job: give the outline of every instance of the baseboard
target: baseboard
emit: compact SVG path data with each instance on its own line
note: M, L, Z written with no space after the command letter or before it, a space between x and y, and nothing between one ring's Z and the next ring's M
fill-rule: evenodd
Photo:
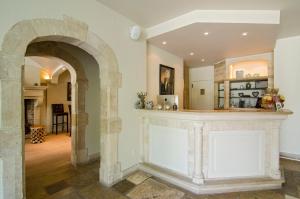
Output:
M300 161L300 154L293 154L284 152L280 152L280 157L285 159L289 159L297 161Z
M130 175L131 174L138 170L139 170L140 165L139 164L135 164L137 165L134 165L122 171L122 179L124 179Z
M92 162L100 160L100 152L96 153L88 155L88 161L89 163Z
M178 186L182 188L192 192L196 194L213 194L234 192L247 191L267 190L274 189L280 189L282 184L285 180L283 178L278 180L269 178L270 177L260 178L239 179L219 180L205 180L205 183L200 185L193 183L191 179L184 176L181 176L173 172L170 172L165 169L153 165L142 163L144 164L140 164L139 169L156 177Z

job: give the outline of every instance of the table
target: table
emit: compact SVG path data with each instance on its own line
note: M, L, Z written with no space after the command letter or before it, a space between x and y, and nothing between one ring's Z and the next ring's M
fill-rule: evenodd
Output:
M31 131L31 143L35 144L44 142L45 140L46 133L45 132L45 127L41 125L35 125L37 126L32 126L30 127Z

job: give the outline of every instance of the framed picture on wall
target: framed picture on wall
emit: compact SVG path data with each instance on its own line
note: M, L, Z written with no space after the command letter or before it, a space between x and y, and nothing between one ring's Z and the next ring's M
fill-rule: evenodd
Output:
M175 80L174 82L175 74L175 69L164 65L160 64L160 68L159 79L160 90L159 94L162 95L174 95L174 86Z
M71 93L72 87L71 86L71 82L68 82L67 85L67 101L71 101Z

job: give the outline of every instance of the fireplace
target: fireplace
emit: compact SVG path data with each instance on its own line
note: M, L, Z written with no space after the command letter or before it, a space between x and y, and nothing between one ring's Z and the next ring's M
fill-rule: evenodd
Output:
M32 86L30 87L24 87L24 104L25 130L25 134L31 133L30 132L30 127L34 125L43 125L41 119L43 109L45 109L45 101L44 103L45 96L45 92L47 88L46 86Z
M25 134L31 133L30 132L30 127L34 125L34 99L24 99L24 105L25 111L24 109L25 117Z

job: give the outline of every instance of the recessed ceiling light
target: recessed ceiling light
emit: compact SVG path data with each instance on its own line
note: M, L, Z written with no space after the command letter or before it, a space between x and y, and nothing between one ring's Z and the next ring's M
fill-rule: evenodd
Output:
M205 32L203 33L205 36L209 35L209 32Z
M196 53L193 52L191 52L190 55L192 56Z
M247 36L248 34L248 32L244 32L243 31L242 36Z
M205 59L203 58L202 57L201 62L205 62Z
M168 43L165 41L163 41L162 44L165 45Z

